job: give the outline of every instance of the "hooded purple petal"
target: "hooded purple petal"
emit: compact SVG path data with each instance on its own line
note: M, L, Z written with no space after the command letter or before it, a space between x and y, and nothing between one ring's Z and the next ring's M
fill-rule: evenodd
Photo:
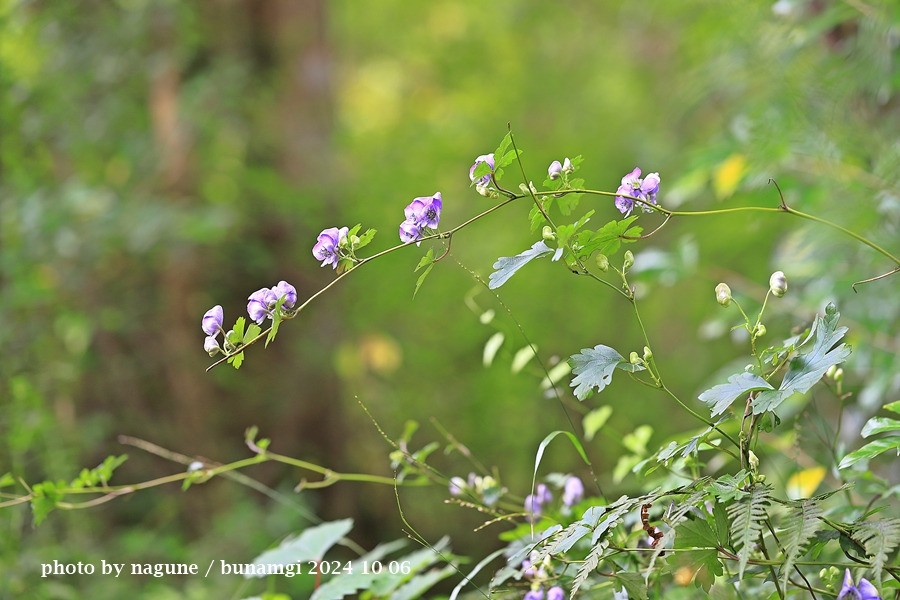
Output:
M209 336L216 336L221 329L223 319L223 309L221 305L216 305L205 313L202 319L202 330Z
M295 305L297 298L296 288L287 282L282 280L271 290L278 300L284 296L285 299L282 305L285 308L291 308Z
M488 164L488 165L492 174L495 168L494 154L492 152L491 154L481 155L477 157L474 164L470 168L470 180L481 185L487 185L491 182L491 177L490 173L481 177L476 181L474 174L475 170L479 164L483 162Z

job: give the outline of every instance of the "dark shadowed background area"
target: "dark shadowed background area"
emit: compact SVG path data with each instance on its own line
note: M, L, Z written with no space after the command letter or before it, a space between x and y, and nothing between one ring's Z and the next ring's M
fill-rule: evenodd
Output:
M335 277L310 255L317 234L326 227L361 224L379 231L368 253L394 245L405 204L441 190L447 228L491 205L469 187L468 170L475 156L492 151L511 123L529 179L540 183L551 160L584 155L581 174L592 188L612 191L635 165L662 175L661 204L687 210L750 205L778 206L775 177L792 207L829 218L897 252L900 211L897 47L900 8L885 1L676 2L406 1L221 0L197 2L128 0L67 2L0 0L0 348L0 471L29 482L72 478L110 454L129 454L115 482L145 481L183 470L184 466L118 442L118 435L134 436L175 452L226 463L249 455L242 432L255 424L276 451L341 471L391 475L388 446L357 402L363 402L389 435L399 436L407 419L421 423L412 445L443 439L432 418L502 476L503 484L523 497L528 492L536 447L547 431L569 427L558 402L543 395L536 361L512 375L511 358L525 344L517 320L548 365L600 342L639 352L642 339L622 299L548 261L533 263L499 291L505 308L471 276L487 277L497 256L511 256L531 246L526 204L514 204L461 232L414 299L415 267L425 249L405 248L357 271L285 326L269 349L253 348L239 372L225 365L207 374L200 318L211 305L223 304L227 325L244 312L248 294L285 278L306 298ZM873 344L851 358L846 383L857 398L843 431L851 448L865 418L898 393L896 277L851 291L850 283L891 269L882 256L829 229L779 214L750 214L676 220L635 250L644 319L669 385L690 400L744 352L744 341L728 334L734 315L720 311L712 289L724 280L750 304L762 302L772 270L788 273L791 293L774 307L767 329L786 333L834 300L851 332ZM304 514L355 519L354 540L366 547L403 536L394 493L390 486L350 483L294 494L293 487L311 473L268 463L245 472L281 495L280 500L221 478L182 492L177 484L136 493L93 509L54 512L36 529L28 506L0 509L0 596L14 598L122 598L131 592L158 599L233 597L234 579L39 578L39 563L51 561L201 562L212 557L245 561L309 522ZM643 423L653 427L652 448L692 423L660 394L623 379L602 398L615 409L609 424L587 447L606 491L630 490L634 480L613 478L624 435ZM446 489L401 489L406 517L429 539L451 534L456 552L479 557L492 550L493 533L471 533L484 517L444 503ZM544 468L581 473L575 452L561 444L550 449ZM482 366L483 344L499 329L507 340L491 367ZM466 476L470 468L459 455L432 459L445 474ZM619 215L611 201L583 199L601 224ZM781 486L798 464L787 443L784 463L770 466ZM602 403L565 398L573 418ZM522 181L510 167L508 188Z

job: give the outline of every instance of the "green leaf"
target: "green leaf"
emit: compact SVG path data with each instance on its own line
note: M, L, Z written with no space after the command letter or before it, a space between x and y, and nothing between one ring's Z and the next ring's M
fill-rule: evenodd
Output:
M676 528L675 548L689 551L677 552L667 560L674 569L685 568L691 572L692 576L691 580L699 587L708 592L716 577L722 575L724 571L721 563L718 559L718 539L709 524L702 520L687 520Z
M632 216L620 221L610 221L598 230L579 252L579 256L583 258L587 258L595 252L599 252L608 256L612 256L617 252L621 245L621 236L625 235L631 225L638 216Z
M638 573L620 571L612 577L618 582L618 585L614 585L613 590L617 589L624 588L628 595L629 600L648 600L647 587L643 577Z
M602 542L593 547L580 567L573 582L571 593L571 597L575 597L578 591L595 569L596 570L603 555L609 544L609 541L604 539Z
M489 277L489 289L496 289L502 286L507 281L520 269L533 260L547 255L553 252L542 240L535 243L531 248L513 257L500 257L493 265L494 271Z
M8 472L0 476L0 488L7 487L15 484L15 479L11 473Z
M579 400L584 400L594 387L599 393L610 383L614 372L617 368L629 372L635 372L644 370L643 366L631 364L614 349L604 345L598 345L591 349L582 349L579 354L571 356L572 371L575 376L570 385L575 388L574 393Z
M253 565L288 565L300 562L321 560L329 549L349 532L352 528L353 522L351 518L322 524L306 529L298 536L293 536L286 539L277 547L261 554L254 559ZM244 575L245 578L263 577L252 571Z
M786 591L788 580L795 562L803 553L806 546L820 528L820 518L823 513L817 501L813 500L804 500L787 515L787 526L781 537L784 555L784 561L782 567L782 589Z
M414 298L427 277L431 272L433 268L435 263L431 262L427 267L421 274L417 279L414 291Z
M568 361L561 361L547 371L547 375L543 378L540 384L541 389L547 390L556 384L570 373L571 373L571 366Z
M862 430L861 435L864 439L873 435L889 431L896 431L900 430L900 420L890 418L878 417L873 417L866 423Z
M851 353L850 347L842 343L835 346L845 335L847 327L836 327L840 313L834 310L829 314L826 310L826 317L818 316L809 335L815 335L813 346L807 353L799 355L791 360L786 374L778 390L763 391L753 400L753 414L759 414L768 411L773 411L786 399L796 393L805 393L817 383L831 366L842 363Z
M240 352L228 357L227 362L230 364L236 369L240 368L244 360L244 352Z
M495 559L501 556L505 553L505 549L502 548L495 551L480 561L464 578L453 590L448 600L455 600L462 589L468 583L488 564Z
M502 345L505 338L504 334L501 332L496 332L489 338L484 347L483 354L483 363L484 367L489 367L492 363L497 353Z
M432 569L413 578L391 594L391 600L413 600L419 598L439 582L456 573L456 567L453 565L448 565L440 569Z
M711 416L714 417L726 411L739 395L755 390L770 390L775 389L760 376L751 373L743 372L739 374L730 376L727 383L718 385L700 394L699 400L711 407Z
M515 374L521 371L536 354L536 349L533 344L529 344L516 352L511 365L511 372Z
M414 272L417 272L424 267L434 262L434 251L431 247L421 259L414 270Z
M725 548L730 547L730 535L727 514L726 504L722 502L715 502L713 506L713 515L716 527L716 539L720 547Z
M742 499L748 495L748 492L742 489L743 484L749 476L749 472L742 469L735 475L728 474L721 476L710 484L718 501L723 503L735 499Z
M900 400L884 405L882 408L886 410L900 414Z
M33 514L34 526L40 525L49 513L56 508L64 495L57 489L66 485L61 481L57 483L48 480L37 484L32 487L31 505Z
M606 405L590 412L584 417L582 423L584 431L584 436L586 441L591 441L599 430L603 427L613 412L612 406Z
M862 542L867 556L871 558L874 581L879 582L882 576L882 572L889 556L900 543L900 518L893 518L864 522L854 532L854 537Z
M839 469L845 469L864 459L870 459L890 450L895 450L900 456L900 436L891 436L872 441L859 449L850 453L843 458L838 466Z
M507 152L510 148L512 144L512 136L511 132L507 132L501 140L497 148L493 152L495 159L495 164L497 164L496 161L497 157L505 156Z
M273 321L263 346L268 347L269 343L275 339L280 325L283 319L281 312L282 307L287 297L283 295L277 302L273 309ZM249 326L244 336L244 344L248 343L258 335L262 331L260 327L254 323Z
M368 228L363 235L359 236L359 242L354 246L354 251L362 248L366 246L373 241L374 237L378 230L372 228Z
M738 579L742 579L749 559L767 515L767 509L770 503L770 487L756 484L750 491L748 496L735 501L728 507L727 512L731 522L731 529L734 545L738 552L739 564Z

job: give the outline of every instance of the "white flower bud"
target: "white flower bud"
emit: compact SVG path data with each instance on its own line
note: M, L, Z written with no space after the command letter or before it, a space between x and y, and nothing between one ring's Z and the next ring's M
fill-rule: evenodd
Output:
M545 241L552 241L556 239L556 235L552 228L548 224L542 228L542 236Z
M720 283L716 286L715 290L717 302L721 305L726 307L730 305L732 298L730 287L725 283Z
M626 270L632 267L634 263L634 255L630 250L625 252L624 259L623 269Z
M782 297L786 292L788 287L785 275L782 271L775 271L770 277L769 283L770 287L770 292L777 297Z
M574 167L572 163L568 157L566 157L563 162L562 167L563 172L570 174L574 171Z

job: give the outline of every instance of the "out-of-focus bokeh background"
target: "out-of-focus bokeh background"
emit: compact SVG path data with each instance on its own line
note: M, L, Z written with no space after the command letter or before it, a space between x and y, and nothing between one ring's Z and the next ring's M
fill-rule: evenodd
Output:
M415 444L441 439L432 417L488 465L498 465L505 486L527 494L536 445L548 431L567 426L558 404L544 396L535 364L512 376L511 357L525 343L508 313L467 271L486 277L496 257L516 254L533 244L525 204L511 206L455 236L452 250L413 299L417 250L395 253L355 273L292 322L268 349L254 348L239 373L227 366L208 373L199 318L213 304L223 304L228 324L244 312L248 293L285 278L306 298L334 277L309 252L320 229L358 223L379 229L372 251L394 245L403 207L414 197L443 192L445 225L458 224L491 204L468 187L468 169L476 155L490 152L512 124L529 177L540 183L551 160L581 155L588 186L612 191L634 165L662 174L661 204L686 209L779 204L768 178L776 177L789 204L863 233L896 253L900 217L900 101L897 96L900 6L888 0L612 2L339 0L81 1L1 0L0 10L0 349L0 469L28 481L70 479L110 454L129 454L115 481L142 481L179 471L182 466L117 442L118 435L136 436L174 451L224 462L248 456L242 431L256 424L278 452L344 471L390 475L388 447L357 403L363 401L388 434L399 435L407 419L421 422ZM743 341L728 334L735 314L720 312L712 288L723 280L750 306L762 300L773 269L787 273L791 292L775 306L767 329L780 337L834 300L860 347L851 360L845 385L856 393L844 430L850 448L863 422L897 387L897 278L850 290L850 283L891 269L886 259L832 230L782 215L749 214L676 220L637 250L644 318L669 385L690 400L745 351ZM213 557L245 562L287 534L306 527L305 510L327 519L354 517L354 539L365 546L402 536L393 488L351 482L297 495L291 491L305 472L265 464L246 473L289 498L282 503L231 481L218 479L183 492L175 485L138 493L92 510L56 511L37 529L27 506L0 510L0 596L13 598L122 598L130 590L150 599L231 597L235 579L74 577L39 579L40 562L202 562ZM531 265L502 289L500 296L548 363L598 343L616 343L623 354L640 349L640 335L621 299L549 262ZM605 487L628 491L634 480L612 481L623 436L642 423L653 426L652 448L692 422L654 391L621 380L603 396L615 409L609 425L588 447ZM481 557L491 550L494 532L472 534L480 515L443 504L445 489L403 489L407 518L431 540L450 533L456 551ZM579 473L575 453L561 445L549 451L545 468ZM491 368L482 367L482 346L499 329L508 339ZM433 459L447 474L465 475L470 468L457 455ZM790 444L772 473L783 482L797 465ZM585 199L602 223L619 215L609 201ZM486 326L478 318L492 308L497 316Z

